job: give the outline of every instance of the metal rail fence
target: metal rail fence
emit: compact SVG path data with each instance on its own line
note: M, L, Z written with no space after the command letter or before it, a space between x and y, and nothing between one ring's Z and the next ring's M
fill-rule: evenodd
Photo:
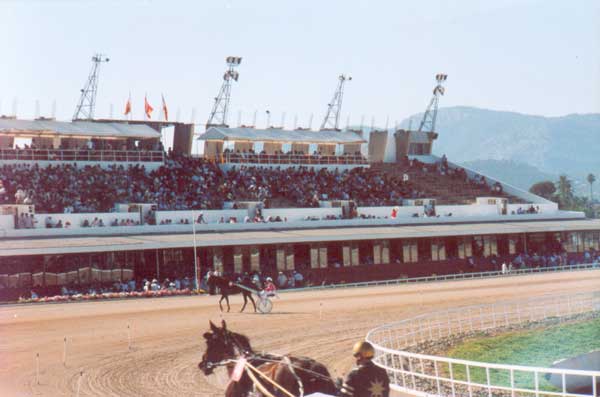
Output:
M454 338L477 332L500 328L508 329L545 320L561 323L574 316L600 310L600 291L568 295L546 296L525 300L518 300L495 304L471 306L425 314L402 321L381 326L370 331L366 338L375 346L377 363L388 371L393 389L418 396L487 397L499 396L506 397L530 396L541 397L558 396L567 397L598 396L598 383L600 379L600 371L591 371L486 363L417 353L422 347L437 342L442 343L450 338ZM574 386L584 384L589 388L589 393L573 390ZM549 378L558 379L559 387L549 384Z
M330 284L299 288L288 290L281 290L280 292L288 292L312 290L325 289L348 288L352 288L393 285L433 282L491 278L502 277L508 277L527 274L547 273L552 272L575 271L596 269L600 269L600 263L594 262L595 263L580 264L564 266L544 267L514 269L510 272L494 271L463 273L440 275L384 280L351 283L335 284Z
M160 151L130 150L97 150L75 149L0 149L0 160L37 161L46 161L79 162L83 161L88 162L164 162L164 152Z

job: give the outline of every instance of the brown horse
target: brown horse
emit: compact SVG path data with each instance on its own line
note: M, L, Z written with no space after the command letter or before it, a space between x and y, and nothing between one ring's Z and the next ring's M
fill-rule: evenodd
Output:
M250 291L255 289L255 286L248 280L243 280L239 283L249 289L244 289L239 287L231 280L225 277L220 276L210 275L207 281L210 292L218 288L221 294L221 298L219 301L220 310L223 311L222 302L224 299L227 304L227 312L230 312L229 295L241 293L244 299L244 303L241 310L243 312L249 299L252 302L255 313L257 311L255 302Z
M198 366L208 377L216 367L225 366L231 376L235 366L235 360L245 358L247 362L258 369L262 375L255 376L262 386L274 396L287 397L262 376L270 379L282 387L294 396L305 395L318 392L335 395L338 391L326 367L322 364L308 357L284 356L260 353L256 353L252 350L249 340L246 336L228 330L223 319L221 329L210 322L211 331L203 334L206 341L207 348ZM228 384L225 394L226 397L246 397L254 390L260 390L245 370L238 382L232 381ZM264 396L260 392L258 396Z

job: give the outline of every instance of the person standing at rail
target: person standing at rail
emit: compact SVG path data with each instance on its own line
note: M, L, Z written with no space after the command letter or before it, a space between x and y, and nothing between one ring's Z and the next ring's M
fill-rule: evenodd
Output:
M389 387L389 380L386 370L375 365L372 360L374 356L374 348L368 341L358 341L353 348L353 355L356 360L356 366L348 375L341 388L341 396L346 397L389 397L390 388Z

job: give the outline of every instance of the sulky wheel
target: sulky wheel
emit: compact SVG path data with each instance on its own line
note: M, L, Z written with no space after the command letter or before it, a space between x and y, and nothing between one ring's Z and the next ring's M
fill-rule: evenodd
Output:
M257 310L258 309L260 313L265 314L270 313L273 305L270 299L266 298L258 300Z

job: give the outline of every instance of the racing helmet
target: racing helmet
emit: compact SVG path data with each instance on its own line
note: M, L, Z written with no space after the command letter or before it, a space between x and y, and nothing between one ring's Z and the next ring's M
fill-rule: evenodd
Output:
M267 281L272 282L272 278L271 277L267 277L266 280Z
M355 357L359 357L359 356L364 359L372 359L374 356L375 352L373 346L368 342L363 340L356 343L353 348L353 356Z

